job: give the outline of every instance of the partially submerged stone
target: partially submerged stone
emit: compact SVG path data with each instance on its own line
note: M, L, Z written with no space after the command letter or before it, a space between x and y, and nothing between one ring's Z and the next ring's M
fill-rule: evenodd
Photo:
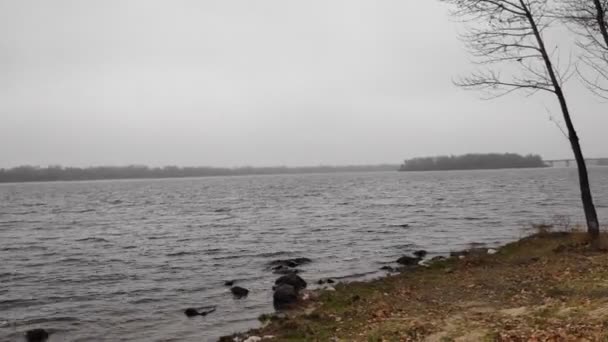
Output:
M289 274L283 276L279 278L275 281L275 285L278 286L284 284L290 285L292 286L298 291L307 287L307 283L301 277L296 274Z
M29 330L25 333L25 337L27 342L43 342L48 340L49 334L45 329L37 328L38 329L33 329Z
M235 298L239 299L247 296L249 292L249 290L239 286L235 286L230 289Z

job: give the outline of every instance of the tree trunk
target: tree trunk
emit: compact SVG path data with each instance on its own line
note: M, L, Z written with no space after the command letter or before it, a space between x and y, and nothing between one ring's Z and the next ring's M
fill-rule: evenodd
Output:
M604 40L605 44L604 48L608 50L608 26L605 20L606 11L605 7L604 9L600 0L593 0L596 10L596 19L598 23L599 30Z
M581 150L578 137L573 127L571 131L569 127L570 140L577 164L582 200L587 223L587 230L593 241L597 241L599 237L599 222L594 204L593 203L588 177L586 163Z
M554 88L554 92L559 101L561 110L568 130L569 139L575 158L577 165L582 202L586 220L588 233L594 245L597 246L599 235L599 223L590 188L586 163L580 146L579 139L572 121L566 99L548 53L545 46L544 41L537 26L533 16L524 2L520 0L520 3L525 10L527 18L532 28L549 75Z

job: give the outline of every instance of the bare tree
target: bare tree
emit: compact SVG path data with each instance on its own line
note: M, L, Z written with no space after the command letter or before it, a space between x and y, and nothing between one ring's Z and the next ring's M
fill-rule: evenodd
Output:
M604 98L608 99L608 0L558 0L557 15L567 23L579 37L578 45L582 48L583 52L581 59L587 70L579 70L579 74L587 87L596 94Z
M490 99L517 91L523 91L530 95L540 92L544 92L554 95L559 104L566 126L569 140L577 163L582 201L587 223L588 232L593 241L597 241L599 236L599 223L590 188L586 164L562 86L571 74L569 67L561 67L560 64L570 65L570 63L560 63L560 56L564 55L556 48L549 52L543 33L550 28L555 18L550 14L548 0L442 0L453 6L453 15L462 20L466 25L466 31L461 37L479 65L480 70L456 82L459 86L469 89L480 89L488 92Z

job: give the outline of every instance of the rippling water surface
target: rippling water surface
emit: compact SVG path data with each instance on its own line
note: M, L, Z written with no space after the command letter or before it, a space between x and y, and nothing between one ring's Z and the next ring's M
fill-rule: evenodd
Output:
M405 253L422 248L436 254L464 248L472 241L496 245L522 236L528 223L549 220L555 215L567 215L574 222L582 222L575 169L517 170L413 173L368 173L268 176L19 184L0 184L0 340L19 341L25 330L42 326L53 332L50 341L212 341L220 335L256 326L258 314L271 311L271 286L276 277L265 266L272 259L303 256L314 260L303 268L302 276L311 283L323 277L350 279L379 276L378 269ZM594 195L601 219L608 219L608 168L592 168L591 175ZM222 284L227 279L237 279L238 284L252 290L248 298L236 301ZM183 308L217 305L217 311L207 317L185 318Z

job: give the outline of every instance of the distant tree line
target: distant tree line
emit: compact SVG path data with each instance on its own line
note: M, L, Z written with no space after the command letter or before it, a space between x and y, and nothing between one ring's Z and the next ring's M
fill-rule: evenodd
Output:
M518 154L508 153L503 154L494 153L490 154L469 154L458 156L444 156L415 158L408 160L401 166L400 171L422 171L445 170L461 170L484 169L521 168L528 168L545 167L547 166L539 155L531 155L523 156Z
M394 171L398 169L398 165L374 165L352 166L328 166L306 167L250 167L228 168L206 167L179 167L175 166L153 167L133 165L118 167L104 166L83 168L55 166L42 167L36 166L23 166L7 169L0 169L0 183L15 182L96 180L113 179L179 178L192 177L222 176L280 174L319 173L354 172L379 171Z

